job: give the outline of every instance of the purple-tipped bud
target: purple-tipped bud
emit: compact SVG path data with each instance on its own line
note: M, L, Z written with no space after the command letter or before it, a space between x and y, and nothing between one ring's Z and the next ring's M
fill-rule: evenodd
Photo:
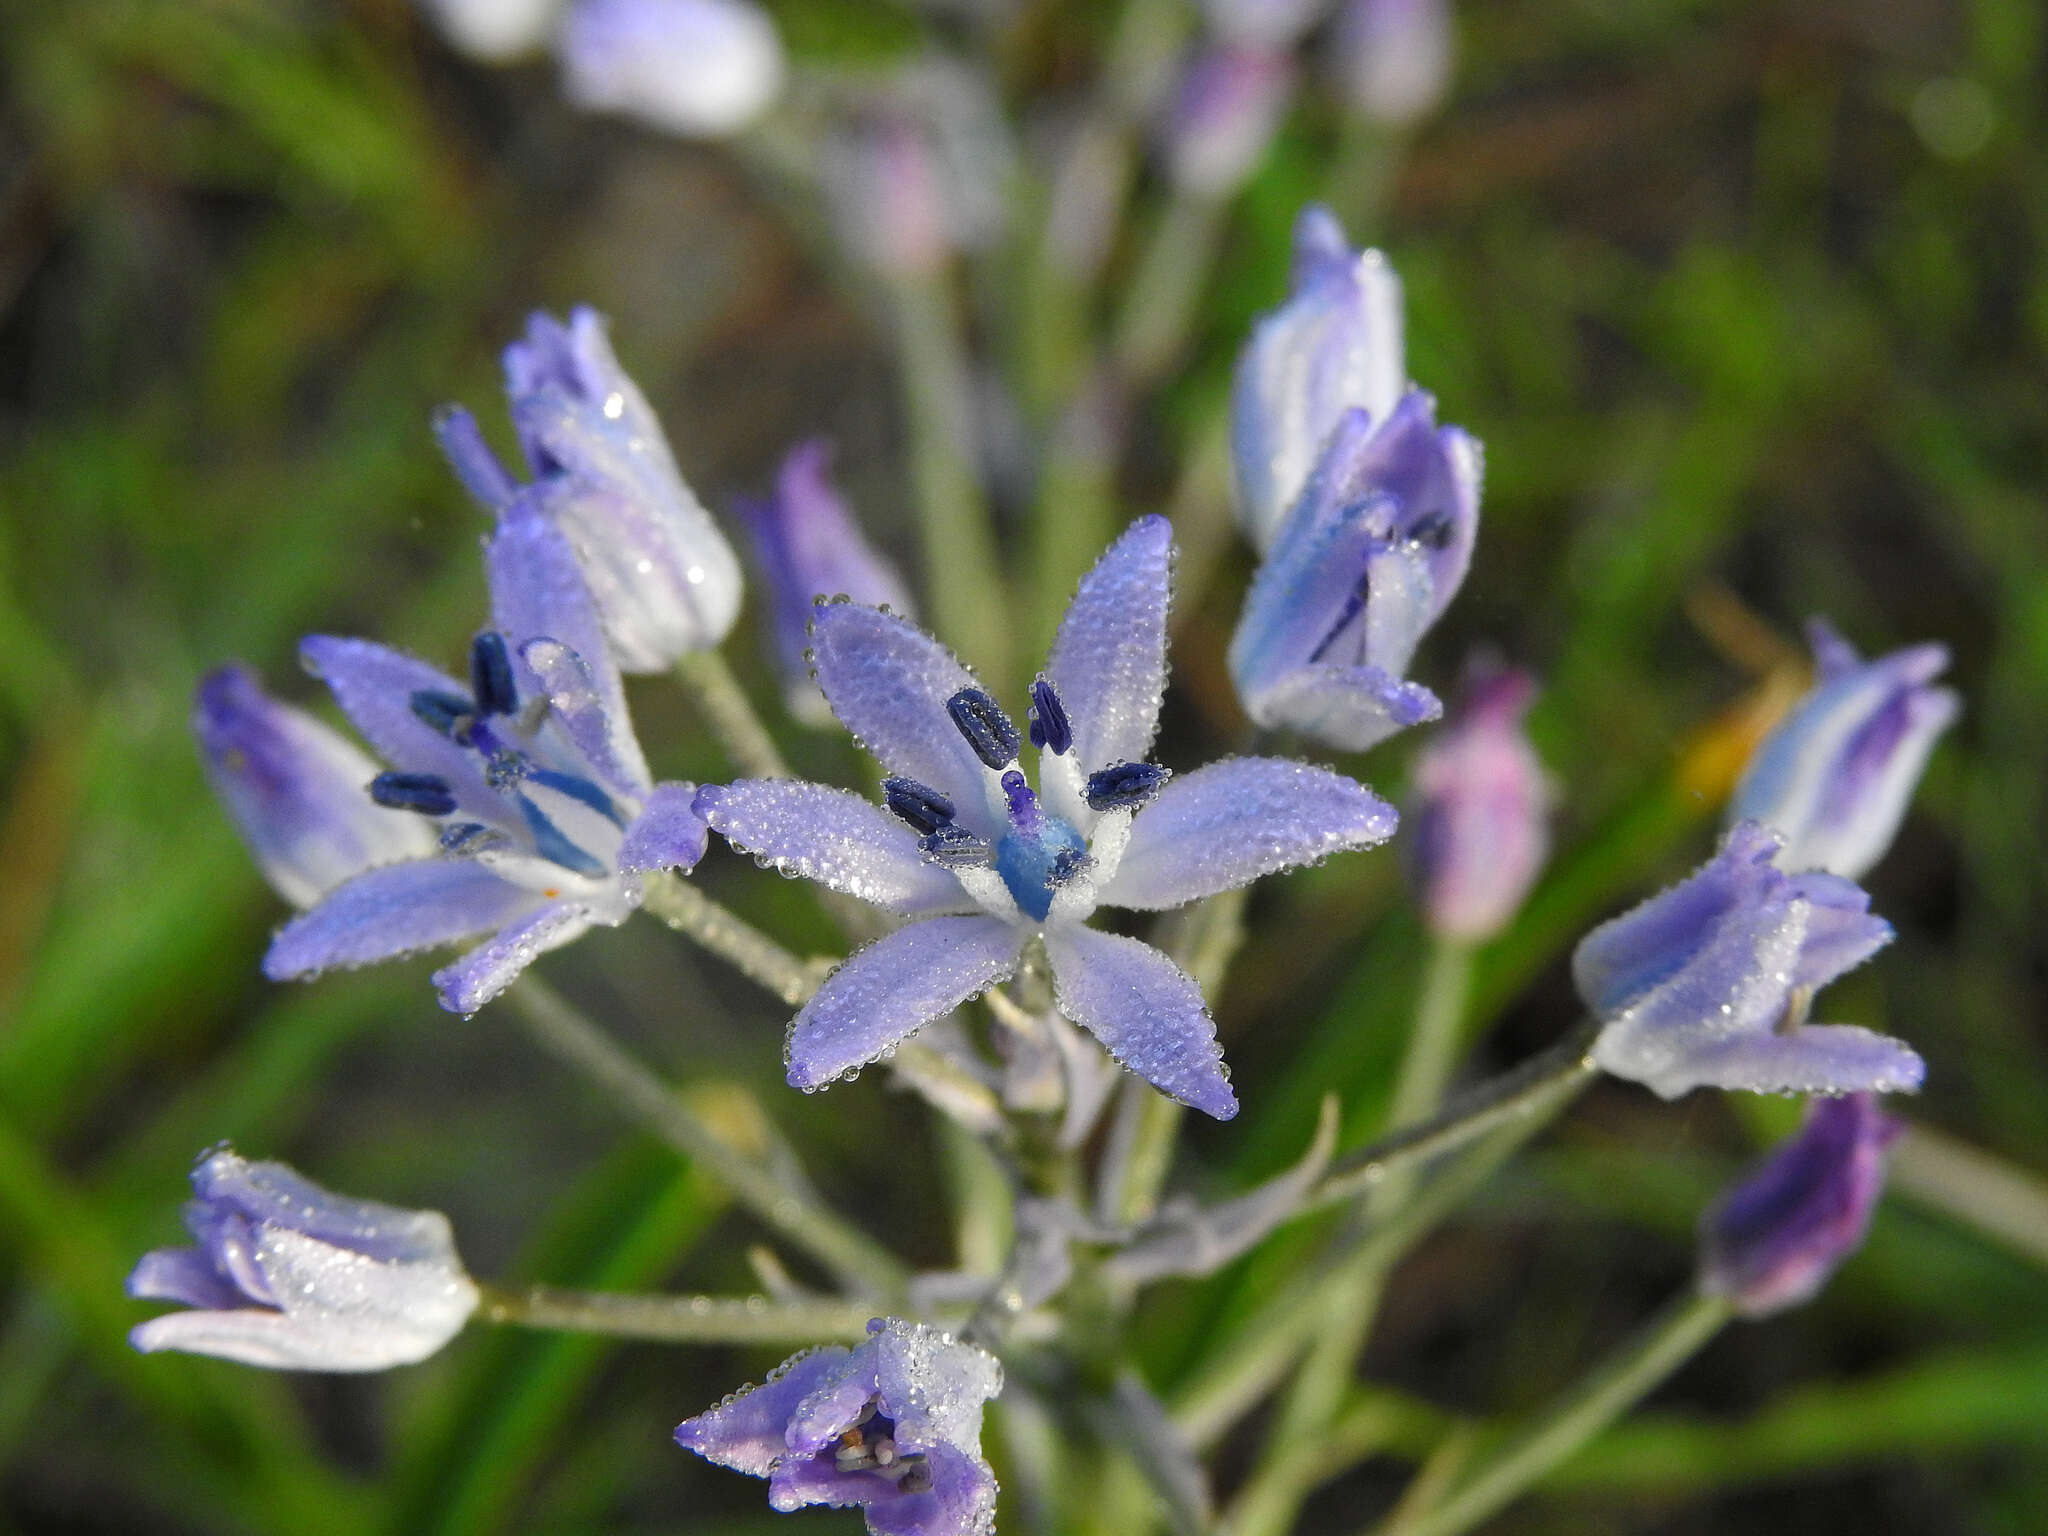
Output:
M1960 700L1952 690L1931 685L1949 662L1946 648L1935 643L1909 647L1867 663L1823 620L1812 624L1812 641L1820 667L1816 685L1758 747L1730 804L1730 820L1753 820L1775 829L1786 839L1779 861L1787 870L1819 869L1855 880L1879 860L1893 840L1934 745L1958 714Z
M418 818L377 805L367 791L379 767L339 734L309 714L269 697L249 669L231 664L206 675L196 692L192 722L208 778L268 882L293 906L309 907L338 885L371 868L426 856L433 848L434 830Z
M1870 1094L1814 1100L1799 1131L1782 1143L1705 1214L1701 1223L1701 1287L1706 1293L1727 1296L1741 1315L1758 1318L1801 1304L1816 1295L1840 1264L1861 1246L1884 1181L1884 1152L1904 1127L1881 1111Z
M1518 911L1547 856L1550 785L1522 724L1536 689L1532 677L1510 670L1475 680L1464 707L1418 757L1414 771L1417 803L1410 819L1415 832L1410 854L1426 923L1441 938L1480 942L1501 932Z
M631 115L657 129L684 137L720 137L736 132L757 118L780 92L787 71L781 43L768 14L744 0L579 0L564 19L559 40L566 95L583 108Z
M741 600L738 558L680 473L653 409L614 356L602 317L589 308L577 308L565 324L540 311L530 317L525 337L506 348L503 361L515 428L537 482L515 493L515 505L531 507L558 529L575 552L620 668L635 672L661 671L687 652L715 647L732 627ZM452 415L443 417L442 444L473 492L491 479L472 461L477 448Z
M1167 167L1174 184L1185 194L1218 202L1234 194L1255 172L1279 126L1294 83L1294 66L1288 55L1257 49L1222 46L1208 48L1193 58L1180 83L1164 133Z
M131 1343L144 1353L171 1348L277 1369L369 1371L415 1362L436 1352L462 1328L480 1300L457 1255L448 1221L438 1212L409 1210L336 1196L279 1163L247 1161L224 1147L203 1157L191 1176L196 1196L184 1213L196 1247L155 1250L141 1260L127 1282L134 1297L181 1302L192 1309L154 1318L131 1331Z
M953 243L945 208L946 188L933 148L920 126L905 113L881 111L845 129L828 142L826 186L838 234L845 249L874 271L893 276L925 276L941 271L953 252Z
M811 723L829 723L831 713L810 674L806 656L809 626L815 599L843 595L868 606L885 606L912 617L908 592L898 570L865 539L850 508L830 481L831 445L815 438L793 448L781 464L773 497L744 503L739 508L770 597L768 620L792 711Z
M1333 40L1333 65L1341 91L1363 116L1395 128L1409 128L1438 109L1451 82L1454 50L1453 23L1448 0L1348 0L1338 19Z
M1287 301L1260 319L1238 361L1231 404L1232 449L1239 520L1248 538L1261 552L1271 547L1344 413L1358 408L1375 428L1390 417L1406 386L1400 282L1378 251L1352 252L1334 215L1319 205L1305 207L1295 225L1293 271Z
M1583 1001L1604 1026L1591 1055L1602 1068L1672 1099L1701 1086L1764 1092L1833 1093L1915 1091L1924 1079L1924 1063L1906 1044L1859 1027L1805 1024L1812 993L1868 958L1892 937L1890 926L1868 912L1868 895L1850 881L1821 872L1787 875L1774 861L1780 840L1765 829L1747 821L1731 829L1717 855L1687 879L1596 929L1580 943L1573 960L1574 978Z
M540 51L553 33L561 0L421 0L421 5L450 44L460 52L482 63L503 64Z

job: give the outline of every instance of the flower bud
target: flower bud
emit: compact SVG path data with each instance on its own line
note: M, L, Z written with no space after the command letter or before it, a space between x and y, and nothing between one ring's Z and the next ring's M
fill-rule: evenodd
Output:
M720 644L737 616L742 591L738 561L728 542L683 479L651 407L613 355L601 316L579 307L564 325L543 312L531 316L525 338L505 349L504 365L514 422L537 484L523 493L497 470L465 415L453 412L442 419L442 444L465 481L486 503L526 494L568 540L585 575L620 667L629 672L662 671L684 653Z
M141 1260L127 1282L132 1297L182 1302L192 1309L160 1316L133 1329L130 1342L144 1353L171 1348L281 1370L372 1371L415 1362L435 1353L459 1331L479 1303L478 1289L463 1270L446 1217L437 1212L409 1210L336 1196L277 1162L248 1162L225 1147L203 1157L191 1175L197 1198L186 1206L185 1221L198 1246L152 1251Z
M635 116L657 129L685 137L719 137L739 131L764 111L782 89L785 73L784 51L772 22L760 8L743 0L580 0L564 20L559 41L567 96L580 107Z
M1293 269L1288 300L1260 319L1238 360L1231 403L1232 448L1240 523L1253 545L1262 552L1271 546L1344 412L1361 408L1375 427L1389 417L1405 388L1400 282L1379 251L1351 252L1333 214L1317 204L1304 209L1295 224Z
M1231 46L1277 52L1294 47L1316 22L1325 0L1205 0L1202 8L1211 34Z
M482 63L505 63L539 51L551 37L562 0L421 0L422 6L451 45L465 55Z
M1959 698L1951 689L1930 686L1949 662L1946 648L1935 643L1909 647L1868 663L1822 620L1810 626L1818 665L1818 682L1758 747L1733 797L1729 817L1768 825L1786 839L1779 863L1788 870L1820 869L1855 880L1879 860L1893 840L1934 745L1958 714Z
M1511 670L1476 679L1463 710L1420 753L1413 771L1418 803L1410 823L1415 829L1411 856L1425 921L1437 936L1465 942L1482 942L1504 929L1522 904L1547 855L1550 784L1522 725L1536 688L1528 674Z
M785 676L791 712L811 723L827 724L833 719L806 661L814 599L842 596L872 607L884 607L915 618L906 589L898 570L865 539L849 507L830 481L831 444L815 438L793 448L780 465L774 496L740 506L770 597L769 619L775 650Z
M1701 1288L1709 1294L1727 1296L1741 1315L1759 1318L1811 1300L1845 1259L1861 1246L1884 1181L1884 1151L1903 1129L1868 1093L1813 1100L1801 1128L1769 1154L1704 1215L1701 1224Z
M1433 113L1442 102L1450 83L1453 64L1453 26L1448 0L1349 0L1340 14L1333 39L1334 66L1342 92L1363 116L1393 128L1408 128Z
M1218 202L1234 194L1255 172L1280 124L1294 81L1293 61L1283 53L1225 46L1208 48L1196 56L1183 74L1164 132L1168 173L1182 193Z
M433 830L421 817L377 806L368 792L379 766L334 730L306 712L268 697L251 670L230 664L207 674L196 691L192 721L207 777L269 884L294 907L310 907L329 891L368 869L427 856L434 846Z

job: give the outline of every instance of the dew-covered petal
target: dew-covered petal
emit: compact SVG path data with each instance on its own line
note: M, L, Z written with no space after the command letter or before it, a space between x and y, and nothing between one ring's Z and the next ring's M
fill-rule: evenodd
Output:
M1140 941L1078 926L1058 925L1045 930L1044 940L1055 978L1056 1004L1064 1015L1093 1034L1113 1058L1170 1097L1222 1120L1232 1118L1239 1109L1221 1061L1214 1025L1196 982L1162 952Z
M259 1368L343 1372L379 1370L425 1357L432 1349L391 1359L393 1343L403 1343L315 1319L292 1318L271 1309L248 1308L235 1310L188 1310L169 1313L136 1326L128 1334L131 1346L144 1353L168 1350L212 1356Z
M811 632L811 659L816 678L836 716L891 772L936 788L954 800L970 830L986 835L999 830L1000 822L987 813L987 777L981 762L947 713L947 701L962 689L979 686L971 674L941 643L900 617L854 603L820 603L814 608Z
M456 858L436 858L369 871L335 889L317 906L285 925L273 940L263 962L264 974L274 980L310 977L330 969L356 967L447 944L500 928L537 904L535 894L501 879L477 862Z
M1392 836L1399 819L1393 807L1355 780L1321 767L1285 759L1241 758L1219 762L1174 778L1137 814L1116 872L1099 893L1105 904L1148 910L1174 907L1343 850L1372 847Z
M554 638L538 638L523 643L518 652L547 700L552 717L576 749L616 791L636 798L648 788L647 767L629 725L611 715L596 678L579 653Z
M709 828L696 808L697 786L682 782L668 782L656 785L646 799L637 818L628 826L617 856L617 867L628 874L668 869L691 870L706 850Z
M845 1371L851 1352L843 1346L832 1345L804 1351L781 1363L760 1386L749 1387L679 1425L674 1433L678 1444L716 1463L753 1476L766 1477L788 1450L784 1430L804 1397Z
M984 1460L944 1444L925 1451L932 1485L922 1492L906 1493L894 1488L864 1507L869 1530L876 1536L993 1536L998 1488L993 1472Z
M1113 763L1143 761L1151 748L1165 687L1167 635L1173 553L1171 528L1165 517L1149 516L1133 524L1084 576L1059 628L1045 671L1056 690L1072 728L1072 751L1084 776Z
M288 1226L322 1242L345 1247L376 1259L398 1262L455 1264L454 1233L441 1212L403 1208L379 1202L336 1194L281 1162L246 1159L225 1148L207 1154L194 1168L191 1179L198 1202L210 1210L229 1210L254 1223Z
M1000 1392L1003 1379L1002 1367L993 1355L937 1329L891 1317L869 1324L875 1350L876 1393L881 1410L897 1424L900 1437L922 1448L946 1443L971 1454L976 1453L981 1434L984 1404Z
M541 955L575 940L599 919L592 907L583 902L558 898L519 918L458 960L436 971L432 978L446 1010L463 1014L473 1013L495 998Z
M1443 704L1434 692L1420 684L1395 678L1378 667L1367 666L1305 668L1260 698L1255 708L1246 701L1253 718L1271 729L1292 729L1343 751L1365 751L1404 729L1440 718Z
M374 641L318 635L303 640L299 655L306 670L328 686L342 711L385 760L400 770L435 774L447 782L461 810L478 819L501 824L505 815L501 798L486 786L478 756L425 723L410 707L413 694L423 692L467 696L467 687L436 668Z
M921 1027L1012 975L1017 964L1022 935L1011 925L985 916L945 916L918 921L860 950L834 971L792 1023L787 1051L789 1083L805 1090L817 1089L873 1061Z
M1895 937L1891 924L1869 912L1870 897L1861 887L1842 877L1815 871L1793 876L1786 884L1790 896L1805 906L1805 926L1793 984L1815 990L1866 961Z
M239 1288L222 1275L203 1250L188 1247L154 1250L145 1254L127 1279L126 1290L132 1298L174 1301L193 1307L212 1309L238 1309L245 1306L247 1299Z
M973 907L955 875L923 858L915 831L902 820L857 794L823 785L787 780L745 780L700 789L695 806L706 822L738 848L786 875L808 878L896 913L921 915Z
M463 1326L479 1302L478 1292L456 1256L450 1236L437 1252L418 1258L389 1259L329 1242L274 1221L259 1227L254 1257L286 1316L319 1319L328 1326L356 1333L361 1363L349 1368L370 1369L422 1358L436 1351ZM445 1235L445 1218L434 1212L412 1213L442 1226Z
M1617 1076L1640 1082L1668 1100L1700 1087L1771 1093L1915 1092L1925 1078L1924 1061L1905 1043L1859 1026L1807 1024L1785 1033L1747 1032L1708 1040L1606 1030L1596 1041L1593 1056L1598 1065Z

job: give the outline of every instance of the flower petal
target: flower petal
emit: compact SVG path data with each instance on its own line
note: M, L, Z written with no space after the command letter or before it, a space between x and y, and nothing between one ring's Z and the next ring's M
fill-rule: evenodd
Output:
M453 1232L446 1216L437 1211L410 1209L334 1193L281 1162L245 1159L226 1148L209 1153L192 1172L192 1184L199 1203L208 1208L226 1208L255 1223L285 1225L323 1242L344 1246L378 1260L456 1264Z
M1173 553L1171 529L1165 517L1151 516L1136 521L1104 554L1083 579L1061 623L1047 662L1046 674L1058 692L1072 726L1074 755L1084 776L1114 763L1143 761L1152 745L1165 686L1167 627Z
M942 1443L925 1450L932 1487L907 1494L893 1489L864 1508L868 1529L876 1536L993 1536L998 1487L991 1468L977 1456Z
M376 1371L407 1361L385 1358L390 1344L350 1328L315 1319L293 1318L274 1310L249 1308L233 1310L189 1310L166 1314L136 1326L129 1334L130 1345L144 1353L171 1350L206 1355L264 1368L324 1371Z
M526 641L518 652L548 702L553 721L614 790L637 797L647 789L647 770L629 726L621 730L599 690L599 683L580 653L555 639L543 637Z
M695 808L697 785L669 781L655 786L645 801L638 817L628 826L615 862L623 873L640 873L672 868L688 871L701 859L708 843L708 826Z
M916 834L907 824L859 795L829 786L786 780L744 780L699 790L696 803L699 815L737 848L787 876L808 878L901 915L921 915L973 909L974 904L951 872L922 858Z
M307 672L327 684L342 711L385 760L401 770L436 774L447 782L462 809L475 818L503 826L507 815L503 799L486 787L479 757L426 724L411 710L410 699L420 691L467 696L467 686L428 664L373 641L316 634L301 642L300 659Z
M436 971L432 978L446 1010L467 1015L473 1013L495 998L541 955L575 940L597 920L591 908L580 902L557 900L513 921L492 938L453 963Z
M978 685L973 676L941 643L898 616L853 603L818 603L813 610L810 659L819 684L838 719L893 773L914 779L947 794L959 807L964 822L983 836L998 830L1002 822L989 811L988 774L947 713L946 702L961 689Z
M784 1429L804 1398L844 1370L851 1351L834 1344L798 1353L775 1368L761 1385L744 1390L703 1413L684 1421L674 1432L677 1443L715 1463L757 1477L767 1477L778 1460L788 1453Z
M1238 1110L1216 1041L1214 1024L1196 983L1162 952L1140 941L1078 926L1056 926L1045 930L1044 941L1054 974L1057 1005L1063 1014L1092 1033L1121 1065L1141 1076L1167 1095L1222 1120L1232 1118Z
M223 1277L203 1251L194 1247L154 1250L145 1254L126 1281L127 1294L138 1299L170 1300L209 1310L242 1308L248 1300L239 1289Z
M477 863L457 858L437 858L372 870L336 888L320 904L286 925L275 937L263 961L264 974L273 980L309 978L334 967L357 967L457 941L500 927L537 904L535 894L502 880Z
M984 916L951 916L926 919L888 935L856 953L837 969L792 1022L788 1046L788 1079L793 1086L812 1091L868 1064L921 1027L1012 975L1016 967L1022 937L1013 926Z
M1219 762L1171 780L1135 818L1120 864L1099 895L1105 904L1148 910L1174 907L1343 850L1374 846L1392 835L1399 821L1394 808L1357 781L1318 766L1281 759L1243 758Z
M1625 1034L1610 1026L1595 1042L1593 1058L1606 1071L1644 1084L1665 1099L1674 1099L1697 1087L1776 1093L1914 1092L1924 1083L1925 1062L1903 1042L1855 1025L1804 1025L1787 1033L1744 1033L1716 1041L1684 1040L1676 1050L1670 1041L1646 1034Z

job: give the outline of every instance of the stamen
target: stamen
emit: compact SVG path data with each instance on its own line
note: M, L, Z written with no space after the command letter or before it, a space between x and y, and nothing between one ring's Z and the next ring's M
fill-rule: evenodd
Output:
M523 753L508 747L488 747L485 765L485 782L493 790L504 790L522 781L532 770L533 765Z
M1046 881L1048 887L1054 889L1062 888L1080 876L1093 865L1094 861L1084 850L1063 847L1054 856Z
M471 655L471 679L479 713L486 716L515 714L518 709L518 698L514 674L505 640L497 631L487 631L474 638Z
M1149 762L1125 762L1108 766L1090 775L1084 790L1084 797L1090 808L1100 812L1115 809L1134 809L1145 804L1157 794L1171 775L1170 770Z
M1018 833L1028 836L1036 836L1042 828L1042 815L1036 798L1021 772L1011 770L1004 773L1000 782L1006 798L1008 819L1011 825Z
M929 835L952 823L957 813L955 804L940 792L916 780L900 776L888 776L882 782L886 808L921 834Z
M467 722L477 714L477 707L472 700L462 695L442 690L417 690L410 695L408 702L413 714L437 733L454 739Z
M1016 760L1023 739L1014 724L989 694L979 688L964 688L949 698L946 707L950 718L984 764L990 768L1000 770Z
M608 819L623 830L628 823L614 801L600 786L585 778L552 770L533 767L527 769L525 776L528 782L544 786L575 800Z
M456 855L478 852L485 846L497 841L502 841L502 836L483 824L475 822L449 824L440 834L439 845L443 852Z
M377 775L369 784L369 793L374 802L387 808L407 810L430 816L444 815L454 811L457 803L447 781L437 775L420 773L385 772Z
M1054 685L1041 675L1031 686L1032 705L1029 724L1030 740L1035 747L1060 755L1067 753L1072 745L1071 725Z
M519 802L522 813L533 838L536 853L566 869L595 878L603 878L608 872L602 862L573 842L534 804L522 796Z
M991 849L987 843L962 826L949 823L922 837L918 845L926 858L943 867L957 869L986 865L991 859Z

